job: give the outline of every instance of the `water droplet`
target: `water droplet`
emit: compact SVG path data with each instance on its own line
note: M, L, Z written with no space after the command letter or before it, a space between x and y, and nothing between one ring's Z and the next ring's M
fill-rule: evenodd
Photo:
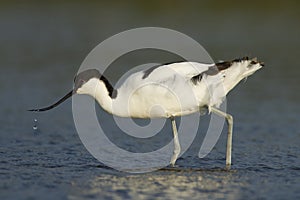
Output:
M34 120L33 130L38 130L38 125L37 127L38 121L39 120L35 119Z

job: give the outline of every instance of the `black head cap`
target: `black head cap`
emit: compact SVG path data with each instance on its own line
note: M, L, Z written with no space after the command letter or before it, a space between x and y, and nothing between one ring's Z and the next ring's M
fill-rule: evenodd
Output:
M88 69L78 74L74 79L74 93L76 93L77 89L81 87L84 83L88 82L90 79L95 78L96 78L102 81L105 85L108 91L110 97L112 98L116 98L117 94L117 90L115 90L113 86L110 83L98 70L94 69Z
M102 75L101 75L99 71L95 69L89 69L84 71L83 71L76 75L78 76L75 76L74 81L74 92L76 92L78 88L80 88L83 84L87 82L91 79L93 78L97 78L100 79Z

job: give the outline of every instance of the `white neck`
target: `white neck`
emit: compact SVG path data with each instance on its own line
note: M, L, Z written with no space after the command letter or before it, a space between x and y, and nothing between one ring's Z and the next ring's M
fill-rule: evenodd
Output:
M103 81L96 78L92 78L87 82L82 85L82 87L78 88L77 93L80 94L84 94L89 95L95 99L103 109L109 113L119 116L123 117L127 117L130 116L128 110L128 100L127 102L128 97L127 93L123 91L120 87L118 90L115 98L112 98L109 94L107 87Z
M127 95L124 96L124 93L121 88L119 88L115 98L112 98L109 94L109 92L106 86L103 82L104 81L97 80L97 82L95 88L94 96L93 96L103 109L107 112L117 116L124 117L129 117L130 115L128 111L128 108Z
M109 113L112 113L112 108L113 100L109 95L109 93L105 85L102 81L98 80L97 81L95 88L95 91L93 96L103 109Z

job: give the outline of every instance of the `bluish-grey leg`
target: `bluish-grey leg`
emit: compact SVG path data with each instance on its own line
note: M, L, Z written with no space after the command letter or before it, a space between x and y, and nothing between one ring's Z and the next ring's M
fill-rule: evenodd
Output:
M177 159L180 153L181 149L179 141L177 129L176 124L175 118L173 117L169 118L171 119L172 126L174 138L174 149L172 157L170 163L173 167L174 166Z
M233 117L231 115L224 112L213 107L212 108L211 106L210 111L216 114L225 118L226 118L228 126L228 134L227 141L226 158L226 169L230 169L231 165L231 160L232 146L232 142L233 124Z

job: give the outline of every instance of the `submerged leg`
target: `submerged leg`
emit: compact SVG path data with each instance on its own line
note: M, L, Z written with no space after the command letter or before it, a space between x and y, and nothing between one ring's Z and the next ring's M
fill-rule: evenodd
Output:
M232 145L232 141L233 123L233 117L231 115L224 112L213 107L211 107L210 110L214 113L218 115L226 118L228 126L227 146L226 153L226 168L229 169L230 169L231 165L231 159Z
M174 138L174 149L172 157L170 162L172 166L174 166L177 159L180 153L181 149L179 141L177 129L176 124L175 118L173 117L169 118L171 119L172 126Z

